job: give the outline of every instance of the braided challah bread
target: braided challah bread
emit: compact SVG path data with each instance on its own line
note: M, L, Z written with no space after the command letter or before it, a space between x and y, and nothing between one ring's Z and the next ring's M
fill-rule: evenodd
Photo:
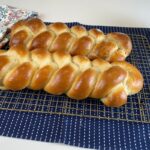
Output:
M117 107L121 106L127 102L127 96L137 93L142 89L143 85L143 78L141 74L136 67L124 61L120 62L116 62L110 63L104 60L98 58L91 61L86 57L81 55L73 56L73 57L67 52L63 51L59 51L52 53L42 48L35 49L32 51L25 50L25 49L22 45L18 45L12 47L7 51L0 53L0 89L19 90L26 88L35 90L39 90L43 89L48 93L57 95L64 94L71 98L76 99L84 99L88 97L101 99L106 106L110 106Z
M96 58L101 58L111 62L118 61L123 61L130 54L132 47L132 45L131 40L129 36L125 34L116 32L110 33L105 35L101 30L97 29L91 29L88 31L85 27L77 25L70 28L69 29L67 25L66 24L57 22L47 26L39 19L36 18L28 20L20 21L13 25L11 29L11 37L10 44L9 42L10 47L20 44L25 45L27 50L32 50L36 48L43 48L49 50L50 52L61 51L65 51L69 52L72 56L77 55L84 55L88 57L88 58L92 60Z

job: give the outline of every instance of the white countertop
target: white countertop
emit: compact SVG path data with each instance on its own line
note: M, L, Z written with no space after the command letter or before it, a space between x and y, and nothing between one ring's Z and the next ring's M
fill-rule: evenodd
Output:
M29 10L33 10L39 12L41 18L45 21L55 22L56 21L68 22L72 22L76 21L84 24L99 25L113 26L136 27L146 27L150 28L150 0L124 0L126 1L118 0L112 0L114 1L108 0L67 0L0 0L0 4L5 4ZM10 138L0 136L0 146L2 150L8 150L6 149L17 150L23 150L28 149L26 150L34 149L38 150L42 149L44 150L53 149L58 150L56 149L67 150L80 149L80 148L59 144L48 143L40 142Z

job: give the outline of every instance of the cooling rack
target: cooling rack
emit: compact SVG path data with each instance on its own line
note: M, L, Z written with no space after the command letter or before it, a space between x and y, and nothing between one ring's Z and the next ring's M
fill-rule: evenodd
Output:
M133 34L128 33L132 40L133 46L133 50L131 54L127 60L138 67L138 68L142 73L144 77L144 86L143 90L139 93L130 97L129 95L127 104L119 108L113 108L107 107L102 104L100 100L96 99L92 99L90 98L80 101L75 100L71 99L64 95L58 96L51 95L43 91L34 91L27 89L20 91L15 92L11 91L0 91L0 110L6 110L26 112L53 114L73 116L102 119L114 120L118 120L134 122L150 123L150 49L149 40L147 36L140 34L142 32L136 32L134 28ZM94 26L101 29L106 32L116 31L128 32L128 28L120 28L104 27ZM71 24L71 23L67 26L71 26L78 23ZM89 29L93 26L85 26Z

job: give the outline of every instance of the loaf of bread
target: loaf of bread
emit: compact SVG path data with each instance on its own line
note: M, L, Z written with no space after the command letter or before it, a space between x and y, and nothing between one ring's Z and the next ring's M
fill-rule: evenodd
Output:
M112 62L117 61L123 61L130 53L132 49L132 45L131 40L129 36L125 34L117 32L109 33L105 35L101 30L97 29L91 29L88 31L85 27L78 25L74 26L70 28L65 24L59 22L48 25L46 25L39 19L32 19L25 21L20 21L13 25L11 29L11 37L10 44L9 42L10 47L20 44L25 45L27 50L32 50L36 48L43 48L49 50L50 52L61 51L65 51L69 52L72 56L77 55L84 55L88 57L88 58L92 60L96 58L101 58L108 61Z
M120 62L116 62L110 63L104 60L98 58L91 61L85 56L81 55L71 56L68 52L64 51L58 51L51 53L44 48L40 48L29 51L21 45L11 47L8 51L1 51L0 56L0 89L2 90L7 89L16 91L17 90L21 90L25 88L36 90L40 90L42 89L51 94L59 95L64 94L73 99L79 100L84 99L88 97L99 99L107 106L117 107L121 106L127 102L127 96L137 93L142 89L143 85L143 78L139 70L134 66L124 61Z

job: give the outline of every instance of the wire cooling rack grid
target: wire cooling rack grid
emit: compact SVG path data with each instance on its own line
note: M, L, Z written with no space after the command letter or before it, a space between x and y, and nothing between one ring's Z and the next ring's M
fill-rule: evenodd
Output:
M27 89L20 91L15 92L11 91L0 91L0 110L9 110L26 112L45 113L52 114L77 116L84 117L102 119L100 118L106 119L119 120L137 122L150 123L150 51L149 42L146 36L134 34L129 34L132 40L133 44L133 50L132 54L128 57L128 61L137 66L141 71L144 77L144 86L143 90L139 93L135 95L128 97L128 103L120 108L112 108L106 107L102 104L100 100L92 99L89 98L81 101L73 100L64 95L58 96L51 95L43 91L34 91Z

